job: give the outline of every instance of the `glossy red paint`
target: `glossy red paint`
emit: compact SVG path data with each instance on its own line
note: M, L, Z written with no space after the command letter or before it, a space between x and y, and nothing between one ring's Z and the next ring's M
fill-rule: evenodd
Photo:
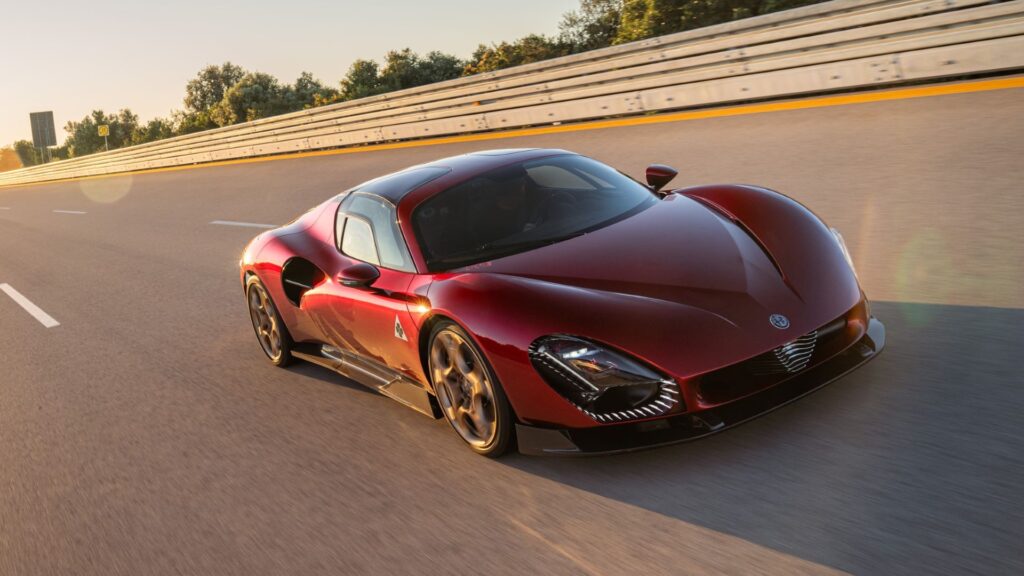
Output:
M417 270L405 272L383 268L370 290L342 285L340 274L358 262L337 250L334 226L340 199L334 197L284 228L259 235L246 250L241 275L255 273L269 290L294 340L329 344L388 365L430 390L421 355L432 321L442 317L456 321L476 340L498 377L518 418L524 423L562 428L605 427L578 409L549 386L531 364L527 349L536 338L557 333L581 336L639 358L679 383L686 411L698 411L724 403L701 396L700 378L774 349L842 317L847 320L818 364L852 346L866 333L869 318L863 294L832 232L809 210L781 194L751 186L721 185L677 190L637 214L585 235L530 251L442 273L428 273L410 221L417 204L463 180L501 166L564 152L553 149L468 155L432 163L452 170L407 194L397 202L398 222ZM281 281L281 270L291 258L304 258L324 273L322 281L305 292L297 306L289 301ZM768 321L772 314L784 314L791 323L781 330ZM404 339L397 336L396 323L400 323Z
M343 273L360 262L343 254L336 248L334 226L340 200L336 198L324 203L293 224L260 236L247 251L258 251L251 268L243 265L243 277L248 272L256 273L270 293L293 339L299 342L320 342L349 350L401 371L416 381L426 382L416 346L417 325L409 308L409 288L417 274L378 268L380 274L370 290L343 285ZM285 294L280 272L286 263L296 257L306 259L324 273L323 281L306 291L296 307ZM405 328L408 340L400 340L394 337L396 320Z
M648 166L645 172L646 182L654 191L659 192L679 173L674 168L660 164L653 164Z

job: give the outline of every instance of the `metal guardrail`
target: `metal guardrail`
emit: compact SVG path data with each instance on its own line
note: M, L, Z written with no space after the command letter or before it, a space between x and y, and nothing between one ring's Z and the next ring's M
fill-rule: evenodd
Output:
M993 3L988 0L833 0L833 1L502 70L283 115L0 174L0 186L303 151L552 124L860 88L1024 68L1024 0Z

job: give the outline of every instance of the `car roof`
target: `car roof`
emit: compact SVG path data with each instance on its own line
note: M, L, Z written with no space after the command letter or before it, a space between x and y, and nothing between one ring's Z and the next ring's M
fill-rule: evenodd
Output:
M502 149L475 151L470 153L449 157L409 167L399 171L379 177L354 187L351 191L355 191L377 195L396 205L409 193L436 180L443 190L455 183L495 168L536 158L559 154L572 154L568 151L556 149L524 148L522 149Z

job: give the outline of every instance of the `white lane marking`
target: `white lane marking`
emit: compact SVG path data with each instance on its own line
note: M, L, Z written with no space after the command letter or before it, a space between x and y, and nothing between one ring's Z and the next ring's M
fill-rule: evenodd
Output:
M84 211L66 210L53 210L54 214L55 213L69 214L80 215L88 213Z
M57 321L29 300L8 284L0 284L0 291L4 292L45 327L50 328L61 325Z
M277 228L277 225L256 223L243 222L216 220L209 223L215 225L235 226L242 227L247 227L267 229Z
M0 210L11 210L11 208L9 207L0 207Z

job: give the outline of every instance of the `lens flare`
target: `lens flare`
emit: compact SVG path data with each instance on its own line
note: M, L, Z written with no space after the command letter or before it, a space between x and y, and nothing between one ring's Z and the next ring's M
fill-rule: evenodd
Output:
M133 178L129 175L116 177L95 179L93 180L82 180L78 182L80 189L85 196L92 201L101 204L111 204L119 201L129 194L131 190L133 182Z

